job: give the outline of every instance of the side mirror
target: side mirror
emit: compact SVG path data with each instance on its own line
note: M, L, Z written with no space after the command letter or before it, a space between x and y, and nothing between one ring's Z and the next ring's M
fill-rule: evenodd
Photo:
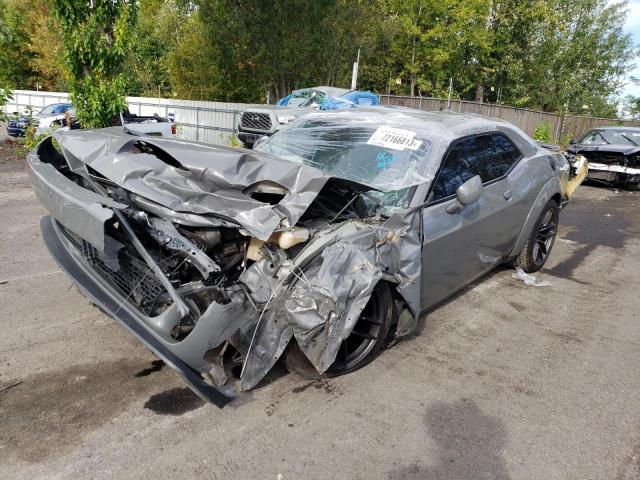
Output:
M480 176L476 175L460 186L456 191L456 200L447 207L446 211L451 214L459 212L467 205L469 205L478 201L482 194L483 190L483 184Z
M569 144L577 144L577 141L574 139L570 139Z

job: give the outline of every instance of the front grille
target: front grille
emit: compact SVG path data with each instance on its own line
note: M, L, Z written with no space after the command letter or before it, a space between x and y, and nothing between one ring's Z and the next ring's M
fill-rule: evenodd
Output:
M151 269L142 262L133 257L124 250L119 253L117 261L119 268L115 269L112 261L106 261L103 254L89 243L64 227L60 223L56 224L64 236L94 269L98 273L120 291L123 296L134 303L144 314L151 315L154 307L154 303L158 296L166 293L166 289L157 281Z
M266 113L262 113L244 112L241 118L241 126L247 128L261 130L270 130L272 126L270 115Z

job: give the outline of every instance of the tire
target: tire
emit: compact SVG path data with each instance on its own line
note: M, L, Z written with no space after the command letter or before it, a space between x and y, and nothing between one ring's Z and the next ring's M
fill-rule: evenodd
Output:
M286 368L291 372L296 373L306 378L334 377L350 373L367 365L377 356L387 343L391 327L395 322L396 314L391 287L387 282L380 282L375 288L369 300L349 337L341 345L334 363L323 373L318 372L306 357L294 339L290 344L286 356Z
M551 252L557 232L559 213L559 209L555 200L550 200L544 207L533 228L521 252L512 262L512 266L521 268L528 273L539 271L545 263Z
M637 183L627 183L625 186L626 190L631 191L640 191L640 182L635 182Z

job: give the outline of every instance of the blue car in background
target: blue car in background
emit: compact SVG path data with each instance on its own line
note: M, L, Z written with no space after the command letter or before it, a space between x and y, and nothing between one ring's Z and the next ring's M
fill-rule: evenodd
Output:
M353 108L361 106L374 106L379 105L379 96L369 91L359 91L323 86L295 90L278 101L276 105L266 105L249 108L242 113L238 126L238 137L246 148L252 148L254 143L261 137L270 136L284 126L311 109L326 110L335 110Z
M291 93L277 102L276 106L281 106L318 108L321 110L331 110L345 108L350 108L356 106L374 106L379 104L379 97L370 91L360 91L331 87L314 87L303 89L295 90Z

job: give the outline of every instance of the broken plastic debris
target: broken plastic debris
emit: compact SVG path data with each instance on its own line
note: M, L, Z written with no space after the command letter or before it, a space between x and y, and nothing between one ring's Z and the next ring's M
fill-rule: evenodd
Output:
M478 253L478 257L482 264L495 264L499 262L501 258L497 257L489 256L482 253Z
M612 217L612 214L608 213L604 214L605 217Z
M551 286L551 283L544 281L538 281L535 276L525 273L521 267L517 267L516 271L512 274L512 278L514 278L523 281L525 285L532 286L540 287L544 287Z

